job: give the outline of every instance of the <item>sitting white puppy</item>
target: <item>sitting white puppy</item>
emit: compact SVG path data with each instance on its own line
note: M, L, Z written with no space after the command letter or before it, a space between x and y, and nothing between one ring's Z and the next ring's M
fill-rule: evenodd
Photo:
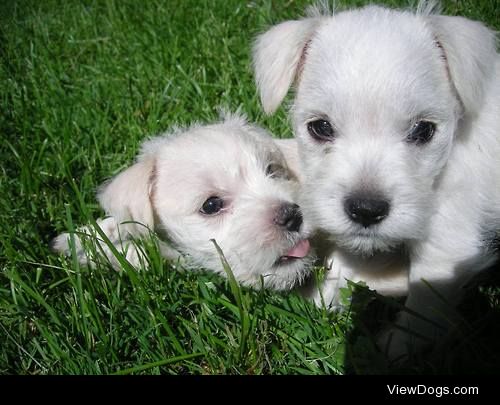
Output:
M373 6L326 15L318 12L305 19L281 23L259 37L254 47L254 62L257 83L265 111L271 113L279 106L291 85L295 81L295 99L292 108L295 135L298 139L304 180L304 196L301 204L308 219L331 238L339 248L331 253L331 258L345 268L345 274L356 275L360 261L364 272L380 254L397 256L406 251L409 259L409 293L406 304L411 312L400 313L390 349L392 357L405 353L411 336L400 328L408 328L418 336L433 339L439 326L453 324L452 307L462 295L462 287L471 277L492 264L499 257L494 245L500 226L500 60L496 51L494 33L482 24L464 18L436 15L425 2L416 13Z
M284 155L270 136L262 129L248 124L240 116L228 116L223 123L204 126L194 126L186 130L160 136L145 142L136 163L103 185L97 196L109 218L97 221L101 229L117 250L126 254L126 258L136 266L141 259L142 253L130 239L134 237L148 235L150 229L155 231L161 240L169 242L160 244L162 255L168 258L182 257L189 268L206 268L225 275L219 254L211 240L215 240L222 250L237 281L247 286L260 287L262 278L264 287L287 291L299 283L308 274L314 259L304 228L302 213L296 202L299 185L295 175L288 167ZM62 234L55 239L52 246L57 251L70 254L69 234ZM120 266L112 247L101 239L99 248L115 267ZM76 233L74 239L80 263L86 264L89 257ZM295 140L280 140L285 151L294 149ZM91 230L87 226L79 232Z

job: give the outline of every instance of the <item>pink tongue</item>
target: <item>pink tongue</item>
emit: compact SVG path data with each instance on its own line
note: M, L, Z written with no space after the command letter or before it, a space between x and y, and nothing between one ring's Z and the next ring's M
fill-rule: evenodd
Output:
M308 240L304 239L297 243L291 250L287 252L284 256L289 257L302 258L306 256L309 253L310 249L310 244Z

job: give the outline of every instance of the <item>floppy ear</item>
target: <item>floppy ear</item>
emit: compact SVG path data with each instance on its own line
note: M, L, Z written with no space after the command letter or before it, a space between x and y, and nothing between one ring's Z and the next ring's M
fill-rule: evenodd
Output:
M494 72L497 57L495 33L481 23L461 17L454 17L438 15L430 15L429 19L437 40L444 52L452 82L463 104L466 113L475 113L480 110L484 96Z
M264 111L268 114L273 113L282 102L294 80L300 73L300 67L303 62L305 48L317 27L320 18L308 18L298 21L288 21L273 27L256 39L253 49L253 63L256 81Z
M153 210L150 200L150 190L154 168L154 158L151 156L142 156L139 161L101 186L97 197L101 205L108 215L115 217L118 223L125 221L132 221L140 223L147 226L152 229L154 225L154 219ZM137 234L144 234L148 232L147 228L138 224L131 224L127 225L123 225L130 233Z

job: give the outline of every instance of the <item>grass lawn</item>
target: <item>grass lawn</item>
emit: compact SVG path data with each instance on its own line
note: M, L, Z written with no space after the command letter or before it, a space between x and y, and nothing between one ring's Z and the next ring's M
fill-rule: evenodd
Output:
M60 258L49 251L48 242L58 233L103 215L95 200L95 187L131 163L142 140L178 124L216 120L218 106L238 108L280 137L292 137L285 107L272 117L263 116L253 84L249 57L252 38L271 24L301 15L309 1L174 0L84 0L1 0L0 9L0 374L99 374L122 373L169 374L323 374L408 372L413 373L491 373L500 371L500 293L498 276L483 279L462 308L467 325L431 354L417 358L414 365L401 371L391 368L373 346L375 329L387 318L388 307L364 292L352 310L336 315L316 308L296 295L234 289L226 280L209 274L184 272L160 258L154 244L144 244L151 254L148 269L137 271L126 266L120 274L103 265L93 270L82 268L71 258ZM492 28L500 29L500 13L496 0L443 1L446 12L486 21ZM361 6L365 1L337 1ZM384 1L391 5L407 5L402 1Z

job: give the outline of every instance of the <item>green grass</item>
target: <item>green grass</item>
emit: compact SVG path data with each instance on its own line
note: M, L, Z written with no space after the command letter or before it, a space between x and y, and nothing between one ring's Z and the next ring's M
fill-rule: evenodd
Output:
M316 308L296 295L241 290L227 280L205 273L182 272L175 264L162 260L154 244L144 244L150 255L146 270L136 271L125 264L123 273L114 272L104 264L93 270L81 268L72 258L61 258L49 252L48 243L58 233L102 215L93 195L98 185L131 163L143 139L177 124L215 120L219 105L242 109L249 117L283 138L292 136L286 111L283 107L274 117L263 116L252 80L249 56L252 37L273 23L301 15L308 1L287 2L220 0L145 1L123 0L109 1L1 0L0 5L0 155L1 160L0 189L0 374L106 374L115 373L214 374L325 374L394 372L373 347L374 320L387 319L386 308L373 303L362 311L373 297L364 295L356 310L335 315ZM471 305L465 313L475 334L460 335L437 356L421 357L414 367L404 372L491 372L499 369L498 330L490 326L498 319L498 286L483 283L481 297L489 299L485 306ZM479 19L499 30L499 11L494 1L444 1L446 12ZM385 1L393 6L407 2Z

